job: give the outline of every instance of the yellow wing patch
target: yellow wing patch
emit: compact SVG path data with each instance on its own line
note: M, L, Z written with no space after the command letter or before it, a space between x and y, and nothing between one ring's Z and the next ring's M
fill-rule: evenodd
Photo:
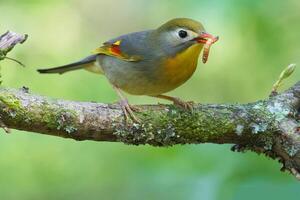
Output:
M118 45L118 47L121 43L121 40L117 40L114 44L113 42L113 45Z
M104 44L104 46L98 48L93 51L93 53L100 54L102 54L118 58L123 60L132 62L136 61L140 61L142 58L139 56L135 56L137 55L130 56L122 52L120 48L121 42L121 40L117 40L117 41L111 44Z

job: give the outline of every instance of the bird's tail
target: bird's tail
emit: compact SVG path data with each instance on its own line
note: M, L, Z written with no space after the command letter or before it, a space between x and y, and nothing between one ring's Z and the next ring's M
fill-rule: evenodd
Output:
M37 71L41 73L56 73L63 74L63 73L79 69L88 68L95 64L96 60L98 55L91 55L77 62L72 63L65 65L57 67L44 69L38 69Z

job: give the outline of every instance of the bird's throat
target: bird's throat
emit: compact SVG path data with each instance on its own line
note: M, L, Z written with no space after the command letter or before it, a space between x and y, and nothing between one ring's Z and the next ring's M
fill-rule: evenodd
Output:
M199 55L203 46L203 45L199 44L195 44L186 49L186 50L182 51L173 57L167 59L164 65L162 74L164 74L164 79L168 81L173 86L177 87L182 84L190 78L196 69Z

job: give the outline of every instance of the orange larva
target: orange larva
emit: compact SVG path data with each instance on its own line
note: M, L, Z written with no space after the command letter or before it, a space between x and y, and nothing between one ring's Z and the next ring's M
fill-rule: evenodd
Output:
M208 38L205 44L204 43L204 48L203 53L202 62L205 63L207 62L210 51L210 49L213 43L214 44L217 40L218 42L219 37L214 37L216 38L211 39L213 38Z

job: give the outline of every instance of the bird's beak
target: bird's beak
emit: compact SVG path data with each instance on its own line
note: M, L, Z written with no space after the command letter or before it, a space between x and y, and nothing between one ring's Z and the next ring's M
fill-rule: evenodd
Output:
M219 37L218 36L214 36L208 33L204 32L200 33L198 37L197 37L193 39L199 43L204 44L206 44L208 41L209 39L211 43L212 44L218 41L219 39Z

